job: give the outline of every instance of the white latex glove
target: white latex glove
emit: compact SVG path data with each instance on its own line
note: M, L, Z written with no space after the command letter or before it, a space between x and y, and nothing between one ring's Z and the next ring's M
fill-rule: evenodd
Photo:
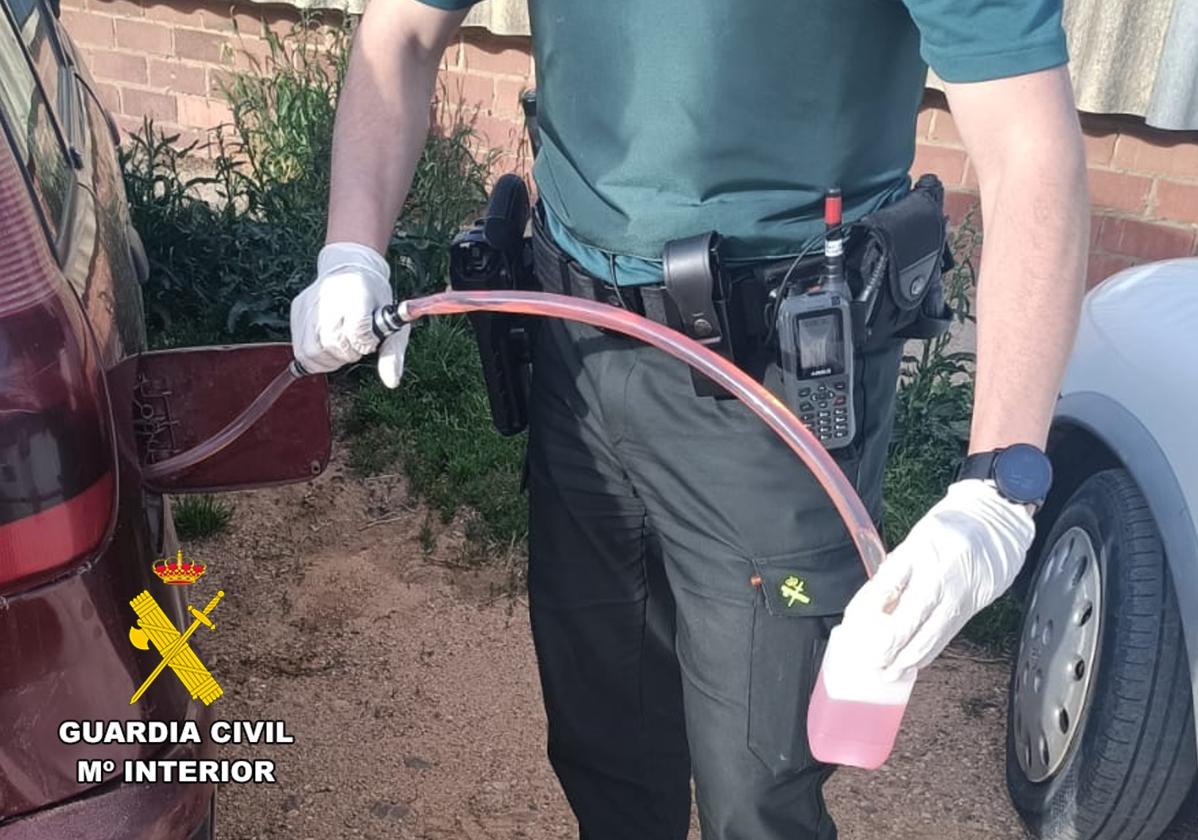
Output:
M387 388L396 388L403 372L405 354L410 334L410 324L380 343L372 328L372 316L375 309L391 303L393 298L389 280L389 267L381 255L368 246L347 242L326 244L318 256L317 279L291 302L290 323L294 355L305 370L312 373L329 372L356 361L378 349L378 373Z
M1013 583L1034 537L1034 522L1027 506L1003 499L992 483L973 479L953 483L944 497L913 528L905 540L882 563L876 575L859 590L846 608L842 634L852 640L853 653L865 664L886 669L888 677L896 679L912 668L922 668L931 662L975 614L992 602Z

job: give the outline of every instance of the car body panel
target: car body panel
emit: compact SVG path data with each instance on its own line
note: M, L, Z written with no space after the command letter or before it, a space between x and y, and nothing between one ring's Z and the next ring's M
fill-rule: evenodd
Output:
M105 719L180 720L198 715L188 692L175 680L158 680L138 706L130 707L127 697L157 664L156 659L132 648L126 635L136 616L127 603L143 590L150 590L169 616L181 624L185 611L183 594L154 577L151 566L165 548L154 539L165 531L149 521L152 516L162 517L162 507L148 503L131 431L115 427L115 509L108 535L91 555L63 569L53 570L50 580L18 581L16 592L6 588L0 600L0 719L9 735L0 741L0 838L6 834L6 819L81 795L87 789L76 782L75 758L148 758L153 748L132 746L95 748L62 745L56 728L63 719ZM25 274L29 279L40 277L48 288L65 285L7 142L0 142L0 223L9 253L20 253ZM107 355L96 342L93 328L78 325L76 337L103 369L118 361L125 345L115 342ZM115 380L104 375L110 405L129 399ZM82 307L77 294L66 291L65 307ZM30 384L4 381L4 388L18 389ZM81 312L71 315L71 324L84 324ZM101 309L98 316L111 321L115 313ZM96 421L112 423L111 413Z
M1054 428L1081 428L1102 442L1131 474L1143 492L1160 531L1177 594L1190 667L1195 709L1198 714L1198 489L1198 259L1179 259L1135 267L1113 276L1091 291L1084 301L1078 334L1055 411Z
M196 833L198 828L207 825L212 799L211 786L202 784L161 784L111 785L98 789L93 793L26 817L0 825L0 836L7 840L66 840L70 838L134 838L143 840L207 840L207 835ZM212 759L215 750L210 746L184 744L170 749L156 757L162 760ZM103 835L97 833L97 826L103 826Z
M26 279L32 295L57 295L62 327L87 352L75 355L100 373L107 409L91 423L110 426L114 465L110 470L115 505L101 543L83 558L35 576L0 581L0 840L45 840L103 835L182 839L206 829L213 784L124 784L120 779L122 759L212 757L213 746L112 745L62 744L57 731L62 720L196 720L204 732L214 712L198 703L170 672L163 673L135 706L128 699L161 660L156 654L134 648L127 633L138 618L129 601L148 590L176 627L187 626L186 602L201 608L217 587L202 581L194 587L167 586L152 573L153 563L177 549L166 496L144 485L141 466L144 454L134 415L141 370L153 368L165 380L179 383L184 373L196 377L197 365L184 362L172 373L171 360L188 359L186 352L147 353L140 284L145 278L144 253L131 225L110 118L88 88L92 83L69 39L38 0L24 0L18 30L38 52L29 59L43 71L37 90L56 72L54 124L68 164L70 199L52 225L34 197L26 161L17 157L18 129L0 120L0 260L21 270L0 274L9 309L22 315ZM287 430L306 417L310 426L291 443L292 461L281 448L259 447L257 469L243 447L241 470L209 486L242 487L312 476L314 459L322 469L328 457L328 404L325 377L310 377L284 395L279 408L295 415L284 420L267 413L261 430ZM208 372L218 383L252 368L245 384L223 393L210 387L180 428L196 436L244 407L235 401L273 366L284 367L285 345L262 348L227 348ZM81 495L56 483L52 500L12 483L1 500L14 509L31 500L52 511ZM98 785L76 782L77 759L112 759L117 765ZM0 366L0 386L13 398L39 389L16 368ZM20 342L30 329L0 317L0 339ZM15 451L14 462L31 469L43 467L29 451ZM0 0L0 26L9 27L12 4ZM9 71L29 71L19 62L3 70L7 86ZM204 477L203 465L180 482ZM47 417L65 403L47 401ZM203 630L195 645L202 658ZM18 511L12 521L31 519Z
M289 365L293 357L290 343L272 343L163 350L141 354L136 358L138 383L135 398L139 409L140 447L144 461L152 462L189 449L218 432L247 406ZM321 473L329 460L331 431L326 379L322 376L305 376L291 383L265 415L219 453L180 474L149 482L155 490L174 493L206 492L300 481Z

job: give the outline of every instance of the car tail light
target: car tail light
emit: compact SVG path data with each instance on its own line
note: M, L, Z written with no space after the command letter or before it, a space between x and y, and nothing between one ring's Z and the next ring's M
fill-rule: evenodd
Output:
M96 347L79 303L52 256L27 189L7 149L0 142L0 593L47 579L71 563L88 557L105 541L113 518L116 474L111 415Z

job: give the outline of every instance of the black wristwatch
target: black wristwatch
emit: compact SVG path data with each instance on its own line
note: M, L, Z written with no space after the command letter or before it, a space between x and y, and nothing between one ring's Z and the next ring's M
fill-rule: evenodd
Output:
M1036 446L1021 443L987 452L970 455L961 462L956 473L956 480L969 479L992 480L1001 496L1012 502L1033 505L1037 510L1043 505L1052 483L1053 474L1051 462L1043 451Z

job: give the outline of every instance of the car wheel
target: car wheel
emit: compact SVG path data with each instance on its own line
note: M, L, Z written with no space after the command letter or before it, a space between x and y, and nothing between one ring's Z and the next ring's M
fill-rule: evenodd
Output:
M1036 837L1049 840L1156 840L1178 811L1196 776L1196 752L1190 676L1175 593L1156 525L1139 488L1124 469L1110 469L1089 477L1064 505L1044 544L1025 604L1025 613L1009 691L1006 775L1013 804Z

